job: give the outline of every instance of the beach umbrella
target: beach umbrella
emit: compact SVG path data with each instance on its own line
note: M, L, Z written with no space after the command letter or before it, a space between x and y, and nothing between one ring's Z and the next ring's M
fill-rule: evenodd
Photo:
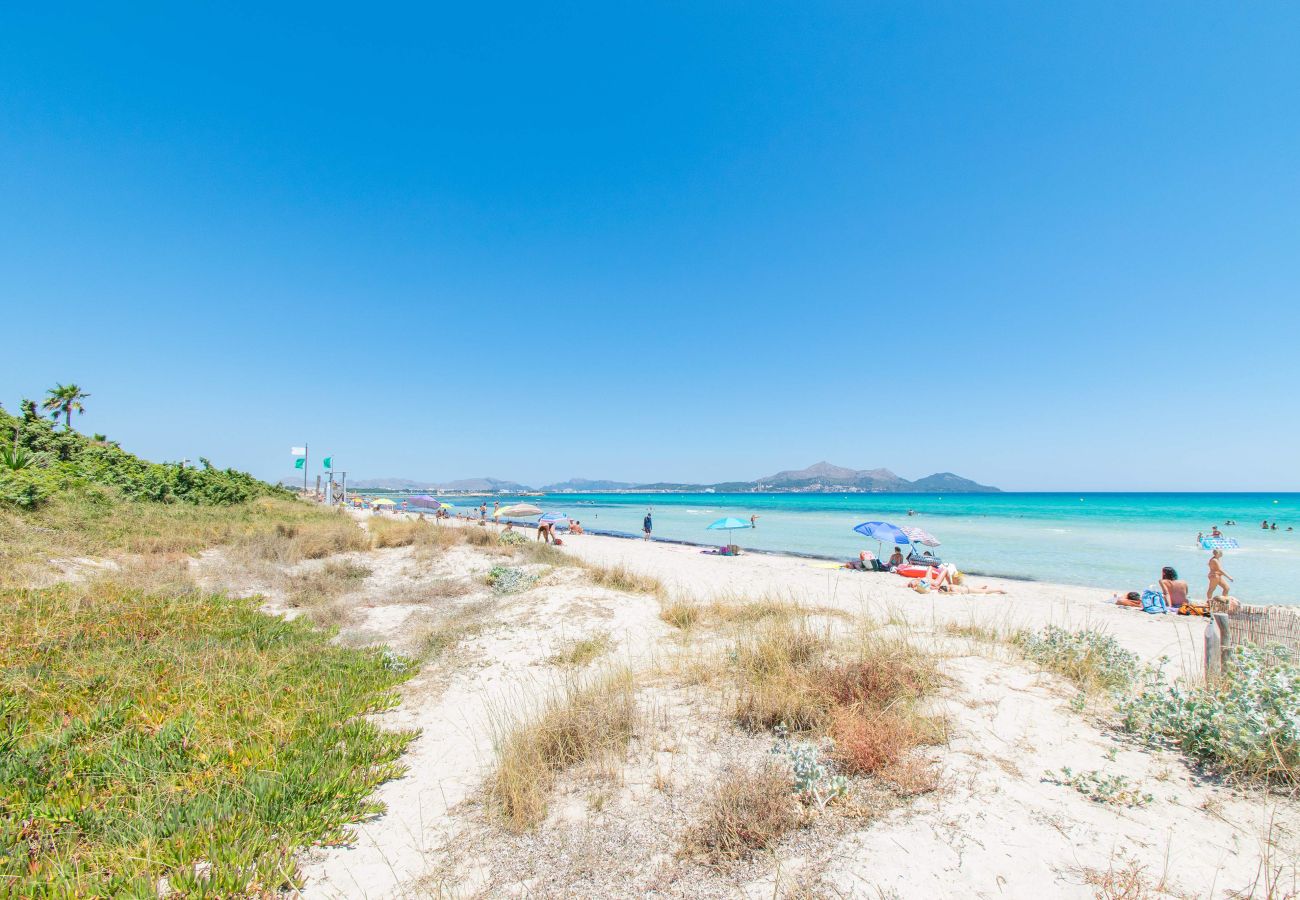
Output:
M506 506L498 509L494 515L512 517L520 517L537 515L541 515L544 511L534 505L525 503Z
M378 498L372 501L372 506L395 506L396 504L393 500L386 498Z
M1235 549L1239 549L1239 544L1236 538L1218 537L1204 537L1200 542L1202 548L1208 550L1219 549L1224 550Z
M707 526L707 530L728 530L728 545L734 545L733 532L737 529L743 529L752 527L750 522L734 517L725 517L715 521Z
M409 499L409 506L416 508L429 509L436 510L442 508L445 504L433 497L428 495L415 495Z
M881 543L892 543L896 544L913 542L906 531L891 523L879 521L863 522L852 529L869 538L875 539Z
M913 544L920 544L931 547L936 547L940 545L940 542L923 529L913 526L900 526L899 530L905 534Z
M559 512L549 512L540 516L539 522L560 523L570 521L568 516Z

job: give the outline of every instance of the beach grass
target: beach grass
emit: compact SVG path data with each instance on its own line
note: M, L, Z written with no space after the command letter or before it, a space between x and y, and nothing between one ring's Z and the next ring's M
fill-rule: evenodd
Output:
M397 760L413 734L381 731L364 716L396 703L394 688L411 674L408 664L387 652L337 648L326 631L259 613L256 599L235 599L196 590L148 591L110 581L0 592L8 623L0 632L0 872L6 894L29 896L156 896L165 891L229 897L288 889L297 883L294 849L316 841L333 844L346 839L341 827L382 809L369 795L376 785L401 773Z
M239 554L253 559L289 563L368 547L365 534L347 515L326 511L296 500L269 497L230 506L212 506L127 500L111 488L86 484L57 493L36 509L23 510L0 506L0 587L23 587L51 570L51 560L85 557L103 558L126 555L194 554L219 545L232 545Z
M620 592L647 594L658 597L665 597L668 591L661 580L656 577L635 572L620 564L609 566L586 564L584 568L588 577L594 584Z
M496 718L496 766L488 782L488 796L502 823L512 831L525 831L538 825L545 819L556 776L574 766L603 757L611 758L625 751L638 721L632 672L624 666L604 671L585 679L569 681L544 700L537 711L503 710Z
M725 773L710 790L704 803L700 821L687 832L684 842L686 852L703 856L713 862L743 858L771 847L803 821L803 813L795 796L793 780L789 772L769 760L748 768L735 768Z
M610 652L615 645L608 631L600 631L584 637L565 641L556 653L548 661L557 666L578 668L588 665L596 659Z

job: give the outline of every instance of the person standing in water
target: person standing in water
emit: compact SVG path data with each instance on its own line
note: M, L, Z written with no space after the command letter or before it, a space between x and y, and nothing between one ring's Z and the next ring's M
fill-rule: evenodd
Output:
M643 532L645 540L650 540L652 532L652 513L648 511L645 516L643 522Z
M750 521L750 525L751 529L756 528L756 521L759 516L756 514L751 514L749 521Z

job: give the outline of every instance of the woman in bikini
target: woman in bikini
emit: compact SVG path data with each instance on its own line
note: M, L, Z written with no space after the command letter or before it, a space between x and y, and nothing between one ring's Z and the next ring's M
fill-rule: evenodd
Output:
M1209 570L1208 574L1209 584L1206 595L1207 601L1214 598L1215 589L1221 589L1222 595L1226 597L1229 593L1229 582L1234 579L1223 570L1220 560L1223 554L1222 549L1215 549L1208 562Z

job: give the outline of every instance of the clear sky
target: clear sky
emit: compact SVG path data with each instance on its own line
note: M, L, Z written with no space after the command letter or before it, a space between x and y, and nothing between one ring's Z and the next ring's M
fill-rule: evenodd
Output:
M1015 3L360 4L9 4L0 15L0 399L9 410L58 381L75 381L93 393L79 425L154 459L204 456L272 478L292 474L289 446L308 441L356 477L678 480L751 478L825 458L844 466L887 466L910 478L945 469L1009 489L1300 489L1300 3Z

